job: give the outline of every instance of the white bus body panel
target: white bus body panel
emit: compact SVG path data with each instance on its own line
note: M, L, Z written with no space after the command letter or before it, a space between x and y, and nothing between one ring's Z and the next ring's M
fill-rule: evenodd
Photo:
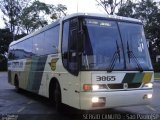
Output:
M124 106L138 105L142 105L149 104L151 100L149 99L143 99L143 96L146 94L150 94L148 93L152 94L153 91L151 90L133 90L131 91L121 91L105 92L83 92L80 94L81 108L81 109L86 110L100 109L107 108L112 108ZM105 106L101 107L94 107L93 108L92 103L91 101L93 96L100 97L106 97L106 102Z

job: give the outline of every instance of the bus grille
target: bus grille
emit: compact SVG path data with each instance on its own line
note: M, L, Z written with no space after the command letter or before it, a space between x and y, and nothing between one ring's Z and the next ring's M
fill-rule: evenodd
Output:
M139 88L141 85L141 83L119 83L115 84L108 84L108 87L111 89L126 89ZM124 84L125 84L125 85L124 86Z

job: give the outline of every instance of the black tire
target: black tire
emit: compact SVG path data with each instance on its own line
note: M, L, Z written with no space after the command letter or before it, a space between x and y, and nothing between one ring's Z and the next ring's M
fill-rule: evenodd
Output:
M55 83L54 96L54 100L56 111L61 112L62 110L61 96L61 92L60 87L58 83L58 82Z
M14 81L15 88L18 93L19 91L20 88L19 87L19 80L17 75L16 74Z

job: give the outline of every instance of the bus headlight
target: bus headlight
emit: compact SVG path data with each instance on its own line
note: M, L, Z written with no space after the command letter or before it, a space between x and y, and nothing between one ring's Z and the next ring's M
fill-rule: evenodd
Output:
M83 86L83 90L86 91L94 91L107 89L107 88L106 84L99 84L95 85L89 84L84 84Z
M149 88L153 88L153 83L146 83L148 84L144 84L143 87Z
M108 89L107 85L105 84L99 84L97 85L92 85L92 89L93 91L100 90L104 90Z
M99 90L99 85L92 85L92 90Z
M143 97L143 99L151 99L152 98L152 94L145 94Z

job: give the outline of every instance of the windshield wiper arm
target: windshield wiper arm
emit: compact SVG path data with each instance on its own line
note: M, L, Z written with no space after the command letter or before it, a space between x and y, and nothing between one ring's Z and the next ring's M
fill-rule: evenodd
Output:
M143 69L139 62L137 58L133 52L134 51L130 50L128 40L127 42L127 51L129 62L130 64L131 60L131 57L134 58L134 61L137 65L140 72L143 72Z
M109 70L108 68L107 72L112 72L118 57L120 63L120 50L116 39L116 45L117 49L114 54L111 60L111 62L109 66Z

